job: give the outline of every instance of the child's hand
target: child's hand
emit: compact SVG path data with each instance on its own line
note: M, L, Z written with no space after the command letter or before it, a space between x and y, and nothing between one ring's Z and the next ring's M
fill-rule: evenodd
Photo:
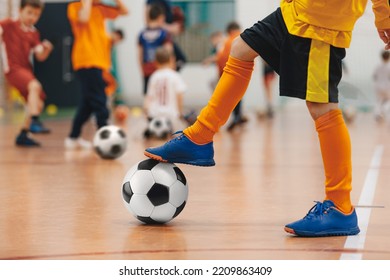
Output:
M42 41L42 45L44 49L48 51L52 51L53 47L52 43L49 41L45 39L45 40Z
M386 45L385 46L385 50L389 50L390 48L390 29L378 29L378 32L379 36Z
M51 42L47 40L43 40L41 43L34 48L34 52L35 56L38 61L43 61L47 59L51 52L53 48L53 46Z
M164 28L170 33L174 35L179 35L181 32L181 27L179 23L177 22L172 22L174 23L166 24L165 24Z
M84 5L92 5L93 0L81 0L81 3Z

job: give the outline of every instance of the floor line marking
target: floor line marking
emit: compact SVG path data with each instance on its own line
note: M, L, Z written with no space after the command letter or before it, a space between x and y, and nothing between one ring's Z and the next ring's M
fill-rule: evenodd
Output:
M379 170L381 163L384 147L383 145L378 145L375 149L371 161L369 169L366 175L365 180L361 194L359 200L358 205L372 205L379 175ZM360 234L353 236L348 236L345 243L344 248L347 249L364 249L365 242L366 238L366 234L368 227L370 217L372 208L356 208L360 230ZM340 255L340 259L349 260L361 260L364 254L358 253L344 253Z

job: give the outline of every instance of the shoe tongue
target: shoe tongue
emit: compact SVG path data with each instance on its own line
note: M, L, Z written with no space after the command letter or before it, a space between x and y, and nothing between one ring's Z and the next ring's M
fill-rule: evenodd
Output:
M324 200L323 203L324 208L326 208L335 207L335 203L334 205L333 201L329 200Z

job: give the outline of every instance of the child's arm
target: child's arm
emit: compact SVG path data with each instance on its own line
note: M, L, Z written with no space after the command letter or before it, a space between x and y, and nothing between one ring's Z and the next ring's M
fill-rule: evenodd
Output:
M81 0L81 7L79 11L78 12L78 21L82 23L86 23L89 21L91 13L92 3L93 0Z
M115 0L115 6L108 6L103 4L99 6L101 9L105 18L112 20L117 18L118 16L125 15L129 14L129 11L125 4L121 1L123 0Z
M385 44L385 50L390 50L390 29L378 29L378 32L379 36Z
M373 9L375 16L375 24L378 30L379 37L380 37L385 44L385 49L388 50L390 49L390 19L389 17L390 9L388 0L372 0L373 5Z
M129 14L129 11L125 4L120 0L116 0L117 8L118 6L118 11L120 15L125 15Z
M34 49L34 53L37 60L39 61L43 61L47 59L51 52L53 48L53 45L47 40L43 40L41 44L37 45Z
M182 29L180 24L178 22L175 22L171 23L164 23L164 27L162 27L170 33L170 34L174 35L178 35L180 34Z
M179 35L182 31L182 27L180 23L176 22L169 23L165 22L163 26L163 30L164 28L169 34L174 35ZM153 4L148 4L146 5L145 14L148 15L149 15L149 11L152 5ZM146 16L147 21L149 21L148 16Z

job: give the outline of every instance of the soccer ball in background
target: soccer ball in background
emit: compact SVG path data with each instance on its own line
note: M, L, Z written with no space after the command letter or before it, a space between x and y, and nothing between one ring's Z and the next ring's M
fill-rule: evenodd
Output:
M122 196L125 207L129 212L139 220L147 224L160 223L167 223L178 215L185 207L188 196L188 187L186 178L181 170L174 164L161 162L151 159L147 159L136 164L127 172L124 178L122 186Z
M172 123L169 118L165 117L155 117L149 122L148 129L150 136L162 139L167 138L173 132L173 128Z
M93 145L95 150L100 157L104 159L113 159L117 158L123 154L126 150L127 144L127 140L125 132L120 128L116 126L112 125L108 125L100 128L96 133L93 140Z

